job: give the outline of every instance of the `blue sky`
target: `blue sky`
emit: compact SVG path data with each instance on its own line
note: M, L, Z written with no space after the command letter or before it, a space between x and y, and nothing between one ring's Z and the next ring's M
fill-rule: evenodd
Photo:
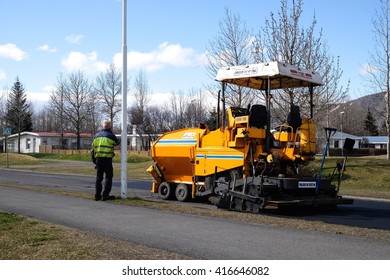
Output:
M0 91L8 89L12 86L17 75L24 85L30 99L34 104L46 99L55 84L60 72L65 74L80 69L92 80L111 63L120 63L122 43L122 0L0 0ZM278 13L280 0L150 0L134 1L128 0L128 24L127 37L130 86L133 78L140 68L144 69L152 92L159 98L166 96L172 91L187 91L192 88L197 88L214 81L207 75L204 65L204 54L209 43L217 34L219 21L223 18L225 6L233 13L237 13L256 34L261 28L271 12ZM350 98L354 99L371 91L363 86L359 71L368 62L369 50L373 47L371 19L379 5L379 0L329 0L325 1L305 0L303 8L303 20L310 22L314 13L318 20L317 28L323 28L323 35L329 46L329 50L332 55L340 57L340 66L344 72L343 79L345 85L350 78L351 82Z

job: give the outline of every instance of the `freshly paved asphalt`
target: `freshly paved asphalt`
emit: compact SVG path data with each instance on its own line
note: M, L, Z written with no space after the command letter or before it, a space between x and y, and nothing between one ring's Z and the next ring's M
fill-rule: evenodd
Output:
M6 211L28 216L90 232L176 252L200 259L265 259L269 260L278 259L354 259L364 259L369 260L390 259L390 242L385 242L339 235L275 227L263 225L246 223L215 218L168 212L161 210L124 206L106 202L89 200L73 197L4 187L0 187L0 211Z

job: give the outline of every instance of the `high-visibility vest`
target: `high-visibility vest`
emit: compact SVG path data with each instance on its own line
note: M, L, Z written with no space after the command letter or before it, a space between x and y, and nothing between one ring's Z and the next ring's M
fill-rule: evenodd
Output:
M103 130L101 131L95 135L95 137L93 141L93 148L94 156L97 158L113 158L115 154L114 151L114 146L118 144L118 140L117 138L111 131L107 130Z

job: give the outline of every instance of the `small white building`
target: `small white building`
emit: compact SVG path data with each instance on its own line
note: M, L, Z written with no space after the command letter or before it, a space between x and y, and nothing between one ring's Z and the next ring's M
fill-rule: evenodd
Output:
M386 136L364 136L362 142L362 146L366 148L385 149L387 148L388 137Z
M46 145L51 146L56 149L77 149L77 137L76 133L63 133L61 138L61 133L53 132L22 132L20 135L20 153L39 153L39 147L42 145ZM7 137L7 146L8 152L18 152L18 142L19 134L13 134ZM92 144L92 137L90 133L81 133L80 138L81 136L80 143L81 149L90 149ZM0 140L5 144L5 139L3 136ZM3 151L5 151L5 145L3 145Z
M48 146L54 149L62 149L73 150L77 149L77 137L75 133L64 133L62 137L60 132L22 132L20 136L20 153L38 153L43 151L43 153L47 152L47 146ZM132 133L127 135L128 148L132 150L141 150L142 146L142 140L150 146L155 139L157 139L160 134L151 136L149 135L138 135L134 126ZM18 134L12 134L7 137L7 142L8 152L18 152ZM81 133L81 141L80 145L82 150L91 149L92 145L93 137L90 133ZM5 137L0 137L0 152L5 152ZM121 134L116 135L121 141ZM46 149L39 149L46 145ZM61 137L63 140L61 144Z
M343 148L345 141L346 137L347 138L355 140L354 147L352 148L356 149L360 148L362 140L362 137L342 132L337 131L330 139L329 147L332 148Z
M136 125L132 125L132 134L128 134L127 136L128 142L128 148L132 150L148 150L152 146L153 142L159 138L162 134L163 133L151 134L138 134L137 131L137 127ZM115 135L120 139L121 135Z

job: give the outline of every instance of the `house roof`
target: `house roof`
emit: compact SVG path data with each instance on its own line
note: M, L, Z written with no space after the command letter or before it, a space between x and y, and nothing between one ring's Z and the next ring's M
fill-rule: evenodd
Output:
M360 140L363 138L355 135L354 135L343 132L338 131L330 138L333 139L343 139L348 138L356 140Z
M31 132L34 133L38 136L46 136L50 137L61 136L61 133L55 132ZM62 136L67 137L75 137L77 136L76 133L70 132L66 132L62 134L64 135ZM80 136L83 137L90 137L91 135L91 133L80 133Z
M388 137L386 136L366 136L362 138L367 142L365 143L374 144L387 144Z
M57 132L21 132L21 135L29 135L37 137L60 137L61 135L61 133ZM76 133L70 132L65 132L67 133L63 133L63 137L68 138L75 138L77 137ZM91 133L80 133L80 136L83 137L90 137L92 136ZM10 138L18 137L17 133L9 136L7 137Z

